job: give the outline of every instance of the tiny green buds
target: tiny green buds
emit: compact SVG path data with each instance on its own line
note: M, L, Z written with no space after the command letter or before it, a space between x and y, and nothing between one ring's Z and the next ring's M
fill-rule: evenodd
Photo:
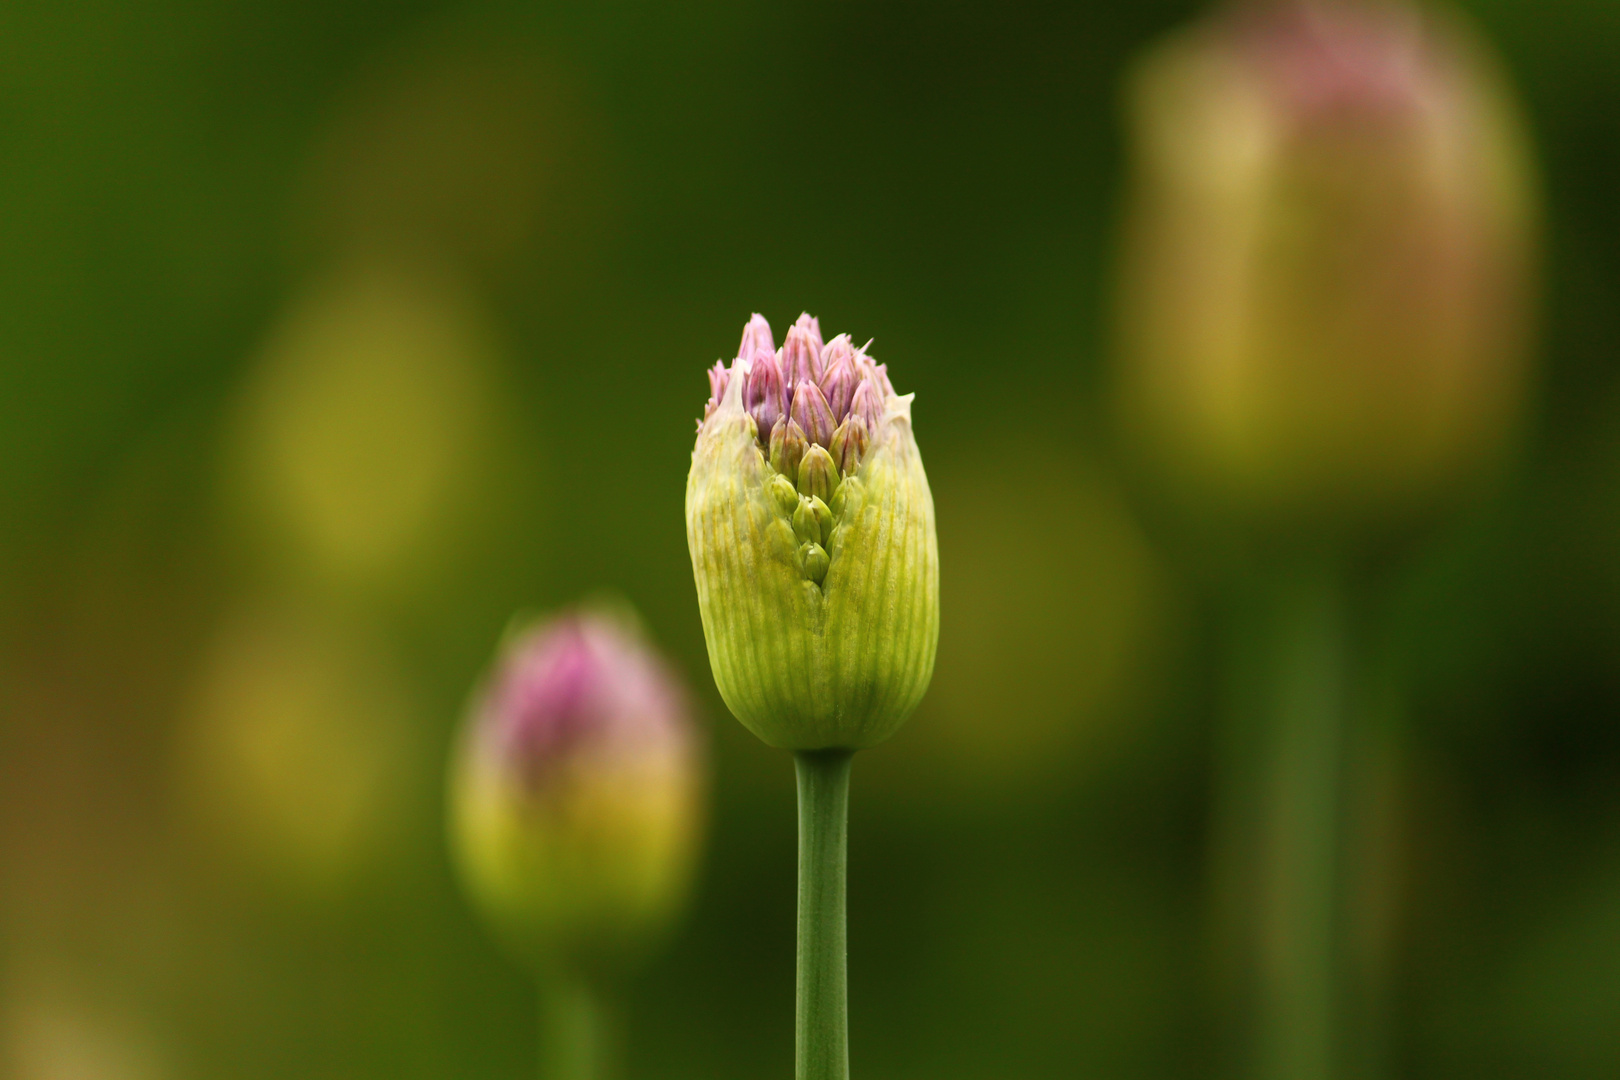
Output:
M595 968L632 954L665 924L683 899L695 852L699 814L700 768L682 689L632 625L616 614L584 610L537 624L511 638L472 704L450 777L450 840L470 898L508 946L537 968Z
M932 675L938 623L938 562L932 499L911 427L911 395L895 396L885 371L841 334L822 347L818 322L806 314L789 330L781 354L765 352L771 329L756 315L744 335L742 352L724 377L710 376L712 396L694 448L686 499L688 540L712 668L721 694L737 717L768 744L794 750L857 749L878 743L893 733L917 705ZM791 385L787 420L760 425L752 386L773 387L778 374L785 389Z
M818 445L811 448L800 463L798 475L798 488L801 494L808 498L812 497L824 500L830 500L839 481L838 469L828 451Z

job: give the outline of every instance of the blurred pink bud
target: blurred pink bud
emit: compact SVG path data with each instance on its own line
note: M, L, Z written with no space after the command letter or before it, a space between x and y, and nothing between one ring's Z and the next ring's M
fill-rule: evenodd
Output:
M1399 2L1261 0L1221 10L1153 51L1135 73L1130 95L1134 174L1120 270L1121 392L1130 431L1192 491L1244 506L1344 515L1364 508L1418 506L1440 487L1474 473L1506 446L1525 399L1538 215L1526 133L1497 69L1477 38L1451 16Z
M608 955L631 948L666 920L682 898L694 854L701 772L684 689L628 619L603 611L576 611L537 624L506 644L468 715L451 791L452 837L468 892L504 938L528 959Z

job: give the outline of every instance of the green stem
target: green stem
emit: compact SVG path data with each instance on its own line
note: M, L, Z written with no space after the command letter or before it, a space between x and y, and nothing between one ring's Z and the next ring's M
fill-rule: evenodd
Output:
M1266 1080L1330 1080L1334 1074L1335 1008L1340 987L1335 896L1340 862L1347 650L1344 610L1337 568L1330 565L1290 573L1278 583L1266 647L1272 663L1261 789L1258 970L1259 1076Z
M799 853L796 1039L796 1080L846 1080L849 1076L847 992L846 891L848 793L852 754L848 751L816 751L795 754L798 787Z
M555 975L543 981L540 994L541 1080L605 1080L610 1075L611 1039L603 1004L591 986L577 976Z

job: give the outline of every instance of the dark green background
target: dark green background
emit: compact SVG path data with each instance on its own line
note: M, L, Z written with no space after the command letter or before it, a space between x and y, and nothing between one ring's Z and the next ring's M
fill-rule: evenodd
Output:
M712 834L688 918L624 996L631 1077L787 1077L792 1066L793 769L728 718L708 675L682 527L683 481L707 363L730 353L751 310L783 327L803 308L865 341L916 401L916 431L939 503L944 615L941 682L905 732L856 762L850 900L853 1065L866 1078L1182 1077L1212 1074L1218 1041L1205 971L1204 857L1212 698L1222 633L1183 543L1143 512L1111 449L1107 402L1107 275L1121 173L1117 87L1131 56L1196 9L1190 4L684 4L88 3L10 0L0 16L0 1060L18 1077L519 1077L534 1073L533 988L493 947L460 902L441 843L439 777L459 704L515 608L547 609L606 586L630 598L690 682L714 750ZM1605 0L1487 0L1471 5L1523 92L1542 159L1549 231L1540 395L1523 461L1495 497L1437 528L1378 575L1398 613L1414 698L1394 1031L1400 1076L1598 1077L1620 1068L1620 84L1620 8ZM434 568L385 585L298 585L376 627L417 703L392 832L321 889L288 885L176 788L185 702L214 631L247 593L294 589L271 540L233 508L236 406L279 317L351 242L320 208L321 162L365 126L365 100L466 55L541 73L543 161L526 193L536 225L493 255L444 225L420 244L466 277L497 337L500 435ZM371 236L415 229L408 201Z

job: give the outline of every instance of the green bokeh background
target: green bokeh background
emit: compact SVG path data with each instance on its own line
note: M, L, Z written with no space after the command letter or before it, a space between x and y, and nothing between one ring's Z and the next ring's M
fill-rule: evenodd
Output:
M605 588L628 598L689 680L713 753L712 834L687 919L623 995L628 1076L716 1080L791 1073L794 844L792 766L727 717L708 673L685 545L680 502L705 365L730 352L750 311L783 327L804 308L864 341L916 399L916 430L939 504L943 618L939 677L908 729L856 762L850 898L853 1065L868 1079L1213 1076L1220 1040L1206 967L1208 779L1222 630L1185 542L1147 510L1114 452L1107 405L1108 273L1121 174L1117 87L1132 55L1197 9L1191 4L535 4L11 1L0 14L0 1016L0 1073L25 1079L521 1077L534 1074L534 988L496 950L456 895L440 826L442 766L460 704L515 609L548 609ZM1527 104L1544 170L1549 232L1540 389L1529 445L1498 491L1377 571L1413 690L1395 997L1397 1074L1430 1077L1598 1077L1620 1070L1620 87L1620 9L1607 0L1481 0L1469 7L1503 54ZM352 304L362 326L450 327L415 368L312 384L300 313ZM434 437L459 451L414 494L391 495L394 463ZM277 488L274 441L315 471ZM408 284L364 309L370 280ZM335 445L362 464L327 475ZM251 705L286 691L291 715Z

